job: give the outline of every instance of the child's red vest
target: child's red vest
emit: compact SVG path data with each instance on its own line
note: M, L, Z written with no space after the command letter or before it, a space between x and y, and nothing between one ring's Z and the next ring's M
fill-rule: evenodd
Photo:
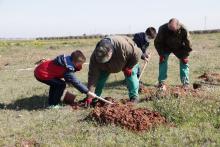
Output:
M49 60L44 62L43 62L36 67L34 73L35 77L40 80L50 80L54 78L63 78L64 74L67 70L67 68L66 67L55 64L53 60Z

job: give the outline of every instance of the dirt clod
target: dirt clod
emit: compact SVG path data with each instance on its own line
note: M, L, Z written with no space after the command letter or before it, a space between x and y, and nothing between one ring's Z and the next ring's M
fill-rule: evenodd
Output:
M105 105L97 105L93 111L89 114L89 118L91 118L102 124L115 124L121 126L122 128L126 128L130 130L139 132L140 131L144 131L149 129L155 126L166 123L166 119L157 112L154 112L149 110L145 108L133 108L133 104L129 103L124 104L120 102L115 102L115 104L111 105L103 104ZM108 100L111 98L107 98Z

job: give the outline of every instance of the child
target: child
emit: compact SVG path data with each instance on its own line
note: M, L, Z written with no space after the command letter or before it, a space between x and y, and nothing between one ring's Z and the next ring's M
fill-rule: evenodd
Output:
M146 61L147 60L148 60L149 53L148 55L147 50L150 44L150 39L155 39L157 32L156 34L156 29L153 27L148 27L145 32L138 33L134 34L133 40L141 50L143 53L141 57L142 59Z
M133 40L136 44L138 47L139 48L140 48L143 54L142 53L141 59L148 62L150 54L146 52L148 51L147 50L150 44L150 39L154 39L156 36L156 29L153 27L148 27L145 32L138 33L134 34ZM137 73L138 78L139 78L141 70L140 72L140 65L138 68L138 75Z
M48 101L50 106L54 106L59 104L62 98L64 102L69 103L75 102L74 101L75 96L65 90L66 86L66 82L71 84L78 90L82 93L86 94L91 97L95 98L96 96L95 94L89 91L87 87L80 82L76 77L74 73L81 70L82 68L82 64L86 62L86 58L82 52L78 50L75 50L70 56L62 55L61 55L57 57L53 60L46 60L39 64L35 69L34 74L37 80L41 82L50 86L49 95L49 99ZM64 80L61 79L64 78Z

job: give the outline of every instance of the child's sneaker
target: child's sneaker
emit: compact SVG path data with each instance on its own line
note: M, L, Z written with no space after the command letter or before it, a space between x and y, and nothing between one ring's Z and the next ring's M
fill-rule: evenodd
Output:
M60 109L64 106L58 105L52 105L47 108L51 109Z

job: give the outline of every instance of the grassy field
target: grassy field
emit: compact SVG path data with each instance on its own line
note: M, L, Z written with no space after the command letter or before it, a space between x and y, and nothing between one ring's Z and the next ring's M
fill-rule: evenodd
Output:
M36 81L33 75L33 71L34 63L42 58L53 58L60 54L69 53L73 50L80 49L86 54L88 63L92 51L97 43L98 39L84 40L42 41L0 41L0 146L20 146L28 141L33 144L43 146L220 146L220 86L206 87L208 97L201 98L191 97L176 98L172 97L164 99L157 99L140 103L136 107L145 107L159 112L167 118L170 122L174 123L177 127L171 127L161 126L150 130L144 133L134 133L113 125L101 126L94 122L83 119L90 113L91 109L80 110L74 111L68 106L56 110L52 109L47 109L47 103L48 87ZM196 78L205 72L216 72L220 73L220 33L215 34L193 35L192 37L194 50L190 57L190 76L191 84L198 79ZM111 75L105 88L103 96L111 96L115 98L127 98L127 91L125 86L119 81L123 80L123 73L117 73L117 81L114 75ZM152 45L149 50L153 54L145 72L142 80L146 85L151 86L155 85L157 81L158 71L158 56ZM167 82L170 85L176 85L180 84L179 73L179 64L177 59L172 55L169 61L169 74ZM76 74L82 82L87 83L87 77L88 65L85 65L82 72ZM78 94L77 100L85 97L70 87L68 89L73 92ZM144 98L143 94L139 97Z

